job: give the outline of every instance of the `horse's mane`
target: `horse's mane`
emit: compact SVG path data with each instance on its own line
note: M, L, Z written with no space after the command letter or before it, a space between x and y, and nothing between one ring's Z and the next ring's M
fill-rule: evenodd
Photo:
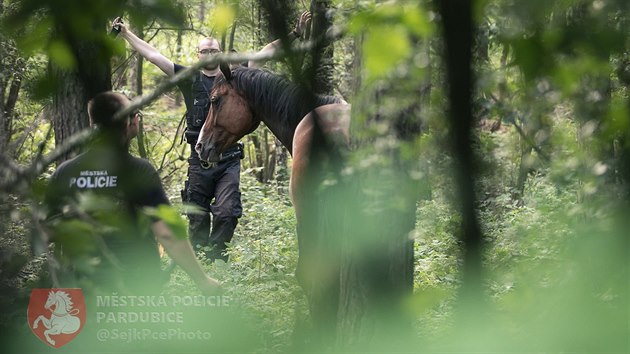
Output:
M277 121L275 125L286 131L274 133L292 138L294 129L304 116L317 107L328 104L341 103L341 99L333 96L317 95L310 94L305 88L290 81L279 75L264 70L241 67L233 70L230 82L236 90L246 97L258 119ZM225 82L224 76L218 76L215 86ZM283 136L277 136L282 140Z
M71 300L71 299L67 293L63 291L58 291L57 290L56 295L60 297L66 302L66 306L70 309L73 304Z

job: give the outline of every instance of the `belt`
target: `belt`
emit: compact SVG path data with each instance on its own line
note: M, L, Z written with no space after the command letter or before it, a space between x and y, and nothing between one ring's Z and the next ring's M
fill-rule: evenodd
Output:
M200 160L198 157L192 157L188 158L188 163L192 165L200 165L202 168L207 169L215 167L219 163L231 160L237 158L241 158L242 154L241 149L236 149L238 150L226 153L222 153L218 162L208 162Z

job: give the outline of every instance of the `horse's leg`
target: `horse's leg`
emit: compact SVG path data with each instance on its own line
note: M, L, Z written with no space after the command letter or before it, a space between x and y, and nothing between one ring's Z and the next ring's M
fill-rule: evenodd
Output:
M315 111L306 115L297 126L294 135L292 150L292 173L290 179L290 194L295 210L297 222L298 244L299 252L297 276L302 285L305 286L300 277L310 268L321 269L322 265L319 259L306 259L313 249L318 248L318 235L314 235L314 240L309 239L305 240L305 234L313 227L307 225L310 212L306 210L313 205L314 200L308 196L316 190L318 181L316 175L319 171L308 171L314 167L311 163L311 145L313 141L313 135L315 128L314 119L318 118L319 127L335 148L345 148L348 143L348 135L350 120L350 112L351 106L347 104L331 104L318 107ZM316 168L322 166L318 163ZM316 242L312 245L308 243Z
M308 278L306 272L310 265L306 265L308 256L307 251L313 248L308 242L306 228L306 224L305 218L309 215L304 215L305 199L307 198L306 187L307 181L306 181L313 125L312 120L312 116L308 115L300 122L295 132L292 149L292 164L289 188L290 196L294 206L297 221L296 230L298 241L298 262L296 272L296 278L304 290L310 294L310 288Z
M47 341L53 345L55 344L55 341L49 336L52 335L56 335L60 334L60 330L59 330L58 326L51 326L53 327L49 329L45 331L44 330L44 335Z
M339 216L331 216L330 211L334 212L331 203L331 190L318 193L322 169L328 167L324 161L311 160L315 114L309 114L299 124L294 135L293 146L293 161L290 190L296 212L299 256L298 260L297 279L307 294L311 316L319 342L323 345L330 344L336 333L336 316L338 308L340 267L339 259L338 234L341 229L338 224ZM347 130L344 124L339 125L335 115L339 111L329 110L317 115L324 134L333 137L335 146L344 144Z
M41 315L37 317L38 318L34 321L33 328L33 329L37 329L39 324L39 322L43 323L46 328L50 328L51 326L51 320L47 318L42 315Z
M39 322L41 322L43 317L43 315L41 315L37 317L33 324L33 329L37 329L39 325Z

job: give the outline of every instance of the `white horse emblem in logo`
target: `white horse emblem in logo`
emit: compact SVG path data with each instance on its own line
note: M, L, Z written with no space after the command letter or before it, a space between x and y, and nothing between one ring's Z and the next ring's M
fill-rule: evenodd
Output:
M73 301L71 296L66 291L60 290L51 290L44 305L44 309L50 312L50 316L42 315L37 316L32 323L32 328L35 332L42 324L45 328L43 334L47 342L54 347L58 347L62 343L57 343L53 337L64 334L68 335L78 332L81 328L81 319L79 316L80 310L73 307ZM82 319L86 318L83 314Z

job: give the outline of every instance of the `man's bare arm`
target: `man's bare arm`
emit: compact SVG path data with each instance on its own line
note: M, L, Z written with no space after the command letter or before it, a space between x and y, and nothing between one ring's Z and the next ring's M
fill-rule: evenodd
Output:
M178 265L188 274L201 290L205 294L209 295L218 293L221 289L220 282L215 279L208 276L204 271L197 259L190 243L188 239L181 239L176 237L166 223L158 219L152 225L152 229L158 241L164 248L168 254L173 260Z
M138 37L128 29L127 25L123 22L121 18L117 17L113 22L113 26L119 26L120 30L120 36L126 40L132 47L135 50L143 57L161 69L167 76L174 76L174 65L172 61L164 56L156 49L148 43Z
M302 37L306 31L306 28L310 25L311 19L311 13L308 11L304 11L299 18L295 28L288 37L291 39L294 39ZM272 55L278 51L282 47L282 43L281 39L277 39L264 46L258 53L263 53L267 54ZM253 68L260 68L267 60L248 60L248 67Z

